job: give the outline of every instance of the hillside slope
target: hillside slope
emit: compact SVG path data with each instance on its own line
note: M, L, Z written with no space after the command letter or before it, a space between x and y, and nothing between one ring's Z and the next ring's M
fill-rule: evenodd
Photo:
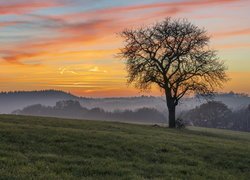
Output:
M250 134L228 131L202 129L184 130L174 130L158 127L117 123L94 121L68 120L52 118L28 117L22 116L0 115L0 176L4 179L74 179L84 177L92 179L131 179L156 178L207 179L248 179L250 176Z

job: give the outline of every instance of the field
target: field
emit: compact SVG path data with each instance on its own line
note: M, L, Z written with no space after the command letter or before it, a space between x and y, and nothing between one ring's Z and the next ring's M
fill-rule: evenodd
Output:
M91 179L201 179L249 179L250 175L250 133L236 132L231 131L197 128L192 128L184 130L176 130L159 127L109 122L93 121L70 120L51 118L0 115L0 179L78 179L82 178Z

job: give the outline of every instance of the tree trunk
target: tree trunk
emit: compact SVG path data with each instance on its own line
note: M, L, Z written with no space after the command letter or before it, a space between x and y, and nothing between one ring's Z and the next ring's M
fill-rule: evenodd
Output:
M169 128L175 128L176 127L175 120L175 105L171 105L173 106L168 106L169 118Z
M169 116L168 121L169 119L169 128L175 128L176 126L175 119L176 121L175 117L175 113L176 105L173 98L172 97L170 93L169 95L169 91L171 90L165 89L166 103L168 108Z

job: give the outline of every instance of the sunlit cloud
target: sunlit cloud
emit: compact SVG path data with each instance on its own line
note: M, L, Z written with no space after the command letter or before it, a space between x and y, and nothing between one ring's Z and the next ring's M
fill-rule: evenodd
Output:
M153 23L161 20L168 16L175 17L186 17L196 24L201 27L205 27L212 36L213 47L223 53L225 51L232 51L239 56L240 60L242 53L238 50L244 50L246 56L250 56L248 50L250 46L248 42L250 31L249 27L246 23L242 23L242 26L236 26L237 20L250 23L246 16L246 7L250 5L250 1L240 0L184 0L176 1L170 0L162 1L158 0L147 3L135 0L135 2L124 1L122 6L116 1L100 1L94 5L92 1L54 0L49 1L35 0L14 0L12 1L0 1L0 72L1 90L24 89L36 89L51 88L67 90L79 94L92 96L125 95L134 95L138 92L132 87L126 87L126 73L124 63L115 56L119 51L122 46L122 41L117 34L125 28L134 28ZM237 61L238 59L233 58L228 61ZM153 90L153 94L158 94L157 90ZM238 7L237 12L231 9ZM241 64L239 64L237 69L241 69ZM233 14L229 17L228 18L228 14Z
M60 74L62 75L66 73L70 73L73 74L78 75L80 74L72 70L70 70L64 67L61 67L58 69Z
M56 7L60 5L59 1L48 1L30 0L32 1L24 0L14 0L10 1L2 1L0 4L0 15L15 14L22 14L34 11L35 10L52 7Z
M95 10L95 11L76 13L58 16L48 15L38 15L34 14L28 15L35 19L28 23L30 23L45 27L49 31L57 33L57 37L51 38L52 37L39 39L35 37L30 42L21 42L13 47L19 54L10 52L2 58L11 63L26 64L21 60L47 54L52 54L56 51L60 51L68 47L87 46L90 44L97 44L105 37L109 37L113 39L112 42L120 40L118 39L114 39L114 34L120 31L124 28L130 25L138 24L138 22L144 22L150 20L152 21L156 18L160 18L184 12L189 8L199 8L205 6L209 6L222 4L226 4L239 1L240 0L231 0L227 1L223 0L209 0L203 1L185 0L187 1L175 2L164 2L129 6L125 6ZM60 5L59 1L53 1L49 3L43 3L39 1L35 1L34 5L27 5L27 1L23 1L20 3L10 5L11 7L15 8L25 9L55 6ZM130 17L129 15L133 11L139 11L138 17ZM228 32L230 36L238 32ZM28 49L33 52L24 52ZM242 30L237 33L245 33ZM105 46L106 42L101 42ZM99 14L103 14L103 16L98 16ZM226 33L221 33L221 35L225 35ZM123 14L122 18L119 16ZM8 6L8 4L2 6ZM10 24L15 22L9 22ZM150 10L149 12L145 10Z
M248 48L249 50L250 46L250 43L231 43L229 44L219 44L214 47L217 49L235 49Z
M213 37L214 36L216 38L223 38L233 36L239 36L250 35L250 28L246 28L244 29L240 29L232 31L228 31L218 32L214 33Z
M100 70L98 66L96 66L88 70L91 72L100 72L107 73L107 71L105 70Z

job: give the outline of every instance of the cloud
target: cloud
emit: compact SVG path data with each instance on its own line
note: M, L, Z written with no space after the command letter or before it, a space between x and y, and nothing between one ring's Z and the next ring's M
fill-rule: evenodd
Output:
M131 6L120 8L116 9L119 11L126 11L148 9L153 9L158 8L160 9L166 7L186 7L184 8L190 7L201 6L214 5L218 5L227 3L236 2L240 0L202 0L204 1L196 0L184 0L186 1L172 2L168 2L156 3L143 5Z
M15 64L24 64L23 60L34 58L45 55L59 54L69 47L89 46L91 44L102 44L103 47L112 42L113 44L119 40L117 37L115 40L115 33L119 32L124 28L137 26L143 23L150 23L154 21L158 18L163 18L203 7L206 8L210 6L226 4L241 1L239 0L206 0L202 1L194 0L189 0L174 2L165 2L146 4L123 6L102 9L98 9L76 13L63 14L57 15L49 15L27 14L41 8L56 7L63 5L71 1L56 0L52 1L40 1L36 0L31 2L27 0L22 0L20 1L12 1L15 3L0 3L0 14L13 14L26 13L25 17L29 17L30 19L26 21L24 27L29 28L35 28L40 29L41 33L47 35L47 37L39 38L35 36L31 36L31 40L27 41L20 41L19 44L13 44L13 49L18 52L10 52L3 57L7 62ZM247 32L243 31L235 32L230 32L226 35L233 35L242 33L248 33L249 29ZM13 21L8 23L0 23L0 26L8 26L17 23ZM216 36L225 36L225 34L220 34ZM3 46L0 50L6 50ZM51 34L55 34L55 36L51 36ZM132 13L136 15L131 16ZM108 39L105 41L102 39Z
M182 9L182 11L185 11L185 9L199 8L203 7L206 8L209 6L229 4L231 3L243 1L241 0L190 0L182 0L184 1L172 2L158 2L146 4L133 5L125 6L121 6L109 8L99 9L92 11L76 13L66 15L62 16L67 19L74 18L89 18L98 15L102 15L102 17L105 17L110 15L114 15L121 16L119 15L126 13L124 14L136 13L141 11L146 14L151 13L147 10L152 10L156 12L159 11L165 10L165 11L169 10L173 11L173 9L177 10L178 9Z
M0 22L0 28L3 27L7 27L19 24L23 23L23 21L8 21L10 22L7 21L5 22Z
M111 19L104 19L100 18L98 19L92 19L84 22L74 23L65 23L63 27L58 28L58 31L69 34L82 34L86 35L97 34L95 33L105 30L103 29L107 29L102 33L108 32L106 31L109 30L110 25L116 23L115 20Z
M100 70L98 66L96 66L88 70L91 72L100 72L107 73L107 71L105 70Z
M41 64L39 63L35 63L29 64L21 62L20 60L25 59L26 59L26 60L40 55L43 53L31 53L19 52L7 51L8 54L3 56L2 59L11 64L24 65L32 65L32 66L36 65L36 66ZM2 53L4 53L3 51Z
M70 46L76 47L82 45L86 45L95 43L98 41L100 42L103 37L107 37L111 35L111 34L115 34L116 29L114 21L106 19L100 19L89 21L84 22L74 23L67 22L57 18L40 16L32 16L39 20L50 22L45 25L51 33L57 33L57 36L53 37L41 38L34 37L28 41L25 40L13 45L12 48L16 51L10 51L2 47L0 48L1 52L5 52L5 54L2 58L10 63L17 64L24 64L20 61L28 59L38 57L42 55L47 55L52 54L52 55L59 51L66 48ZM49 23L54 25L48 25ZM40 23L36 22L38 24Z
M16 1L18 0L12 0L14 1L9 1L1 2L0 5L0 15L15 14L22 14L34 11L35 10L52 7L60 6L61 4L56 1L47 1L29 0L31 1L26 0L22 0Z
M250 35L250 28L246 28L244 29L240 29L232 31L216 32L216 34L215 32L213 36L217 38L222 38L232 36L237 36L246 35Z
M235 43L231 44L219 44L214 46L218 49L238 49L241 48L239 49L245 48L249 48L250 47L250 43Z
M99 68L96 66L92 68L88 71L93 72L99 72Z
M65 67L61 67L59 68L58 69L60 74L62 75L66 73L70 73L75 75L79 75L79 73L78 73L73 70L71 70Z

